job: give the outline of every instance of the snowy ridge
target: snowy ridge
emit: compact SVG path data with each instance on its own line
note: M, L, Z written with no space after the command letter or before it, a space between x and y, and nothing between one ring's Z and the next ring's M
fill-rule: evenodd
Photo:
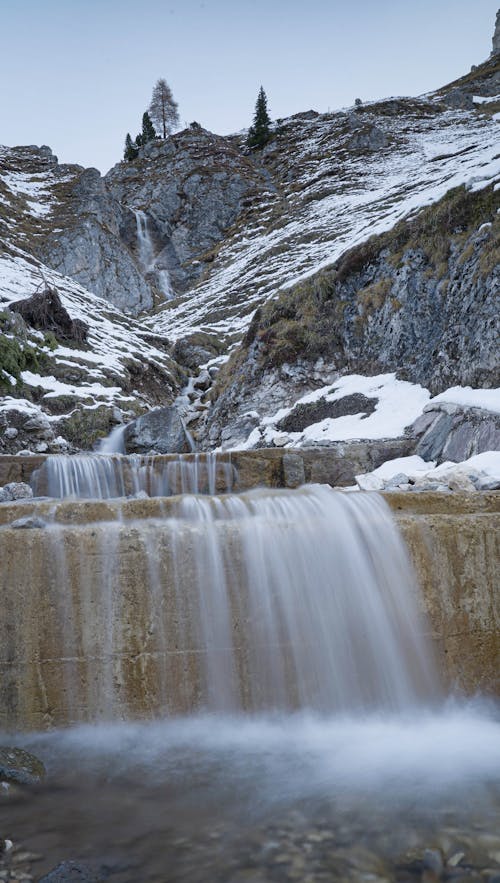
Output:
M362 113L326 115L307 120L294 118L282 121L275 140L264 150L264 160L277 191L261 204L258 214L222 245L209 278L148 321L152 329L176 339L199 329L235 338L245 330L256 307L268 297L334 262L343 252L375 234L383 233L413 212L440 199L450 189L465 184L477 190L500 178L499 122L477 111L442 110L436 101L399 99L367 106ZM358 130L369 131L376 128L386 144L373 152L351 147Z

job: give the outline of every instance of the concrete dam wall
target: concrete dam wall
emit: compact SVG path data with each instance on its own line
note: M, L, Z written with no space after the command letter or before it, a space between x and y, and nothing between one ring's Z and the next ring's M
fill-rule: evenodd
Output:
M111 501L31 501L1 505L0 518L2 617L0 621L0 727L8 729L38 729L86 720L147 717L168 713L185 713L202 708L233 709L235 681L240 708L268 707L278 694L284 707L301 707L300 676L305 678L308 694L317 695L320 709L324 698L313 686L323 658L311 662L310 648L301 658L287 650L287 635L309 615L296 591L294 605L296 613L284 608L286 629L273 611L264 611L265 591L249 602L248 579L259 582L258 558L250 570L235 512L223 512L212 522L206 514L218 498L208 498L199 518L184 524L182 532L170 529L182 506L198 498L168 498ZM357 677L361 692L353 701L363 705L400 703L400 683L393 683L386 697L371 681L372 658L391 648L404 659L409 681L402 689L404 696L430 697L425 665L435 656L445 689L465 693L500 693L500 596L497 583L500 494L420 494L385 494L413 562L422 594L408 583L401 610L397 609L391 633L387 633L387 599L356 595L356 609L366 614L362 631L355 633ZM390 533L370 537L373 524L381 522L381 511L374 517L352 516L352 534L339 545L338 555L361 534L367 560L350 547L349 558L377 572L386 565L394 539ZM271 506L259 542L287 504L282 502L302 492L268 492L262 505L251 495L243 504L260 517L259 505ZM274 644L282 643L282 673L269 697L254 690L268 653L271 672L276 672ZM280 550L289 570L273 576L273 597L294 581L294 533L281 531L292 540ZM321 629L326 653L344 641L337 613L324 623L322 617L311 619L311 628ZM361 581L342 558L349 589L341 611L346 623L351 616L350 599ZM348 672L333 699L344 708L343 689L351 690L349 667L343 660L352 648L346 645L341 656L332 660L332 672L341 664ZM405 564L396 572L382 573L381 582L397 595ZM378 499L377 495L328 492L336 507L349 497ZM300 559L305 568L313 567L327 544L323 539L311 559ZM35 529L14 526L17 518L37 518ZM334 532L334 519L328 508L322 529ZM395 666L389 660L380 680L392 677ZM418 609L414 621L407 622L405 610L413 605ZM228 584L227 597L218 596L218 586ZM310 548L318 531L304 538ZM276 617L277 633L271 633L269 623ZM220 549L215 561L211 549Z

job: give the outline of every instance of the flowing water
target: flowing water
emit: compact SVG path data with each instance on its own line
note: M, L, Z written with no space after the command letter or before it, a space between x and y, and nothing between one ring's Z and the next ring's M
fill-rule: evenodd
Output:
M500 727L498 706L449 702L442 695L407 553L384 501L375 494L342 494L326 487L308 486L293 492L256 491L239 496L184 496L173 502L163 518L93 524L92 567L79 525L52 525L54 566L60 591L56 615L63 621L68 659L73 643L85 645L94 662L83 703L101 723L16 738L47 762L49 783L33 792L0 796L0 828L42 856L38 868L43 872L64 858L79 858L103 869L118 883L204 883L209 880L233 883L348 881L379 883L461 879L498 882L500 871ZM131 640L144 669L143 707L160 715L154 723L118 723L116 718L134 713L127 705L124 649ZM78 681L69 679L65 695L75 700L70 717L79 720ZM177 719L169 714L185 701L196 712ZM425 865L442 861L442 868L431 872Z
M139 261L144 273L153 275L157 284L159 289L167 299L171 299L174 294L168 270L164 267L160 267L156 259L156 251L150 229L149 221L145 212L141 210L135 210L137 244Z
M124 427L118 427L101 444L99 454L61 455L48 457L41 467L34 473L31 482L35 495L45 495L58 499L110 499L144 493L152 497L167 497L173 494L230 493L234 482L234 471L229 458L222 459L214 453L175 456L137 455L122 456Z

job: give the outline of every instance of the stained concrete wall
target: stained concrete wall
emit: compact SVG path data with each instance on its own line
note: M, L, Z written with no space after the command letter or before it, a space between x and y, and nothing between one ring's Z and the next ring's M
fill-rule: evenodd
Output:
M0 511L0 587L0 728L39 728L110 715L129 717L181 712L195 709L203 698L203 654L194 643L192 623L198 600L189 596L193 580L193 555L186 551L180 565L182 602L179 606L170 535L159 530L146 545L140 523L172 513L176 498L112 502L51 502L2 504ZM423 590L423 606L437 651L440 669L448 686L471 694L478 690L500 694L500 593L498 583L500 493L466 495L418 494L386 494L406 540ZM29 530L11 528L12 520L31 513L54 519L55 527ZM147 583L162 586L160 598L148 598ZM158 608L162 609L162 624L158 623Z

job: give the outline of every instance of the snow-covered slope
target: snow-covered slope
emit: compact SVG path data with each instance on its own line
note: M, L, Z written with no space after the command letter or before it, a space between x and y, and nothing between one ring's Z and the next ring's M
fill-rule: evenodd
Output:
M11 341L38 366L36 370L20 370L17 378L8 373L0 357L0 393L7 394L0 409L4 412L34 411L25 404L17 409L13 396L31 400L36 411L48 413L53 424L53 432L44 435L41 450L51 449L53 437L62 435L77 445L85 442L90 445L120 419L130 417L158 404L172 400L182 381L177 367L160 341L155 342L141 323L128 317L72 280L53 271L27 253L12 248L0 254L0 336L6 346ZM82 320L88 327L87 343L66 345L39 330L25 325L20 317L5 309L12 303L26 298L48 286L55 290L71 318ZM9 450L22 446L26 439L22 433L8 446Z
M278 122L275 139L264 149L261 160L275 189L256 205L250 207L218 250L207 279L149 319L150 327L175 339L201 329L234 339L242 333L256 307L279 290L333 262L347 249L373 235L387 230L419 208L433 203L454 187L465 183L478 188L500 176L499 121L478 107L471 110L449 110L438 97L418 99L392 99L337 114L317 115L312 112Z

